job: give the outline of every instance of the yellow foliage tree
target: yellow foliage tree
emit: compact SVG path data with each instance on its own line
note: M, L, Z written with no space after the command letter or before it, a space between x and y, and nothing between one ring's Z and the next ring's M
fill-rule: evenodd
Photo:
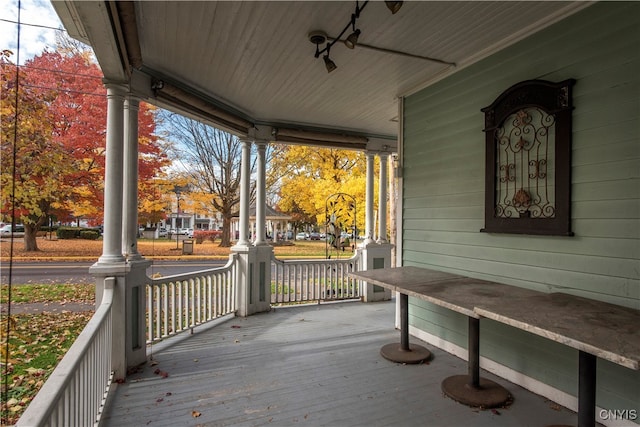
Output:
M327 217L331 209L327 204L331 201L330 196L340 193L348 194L355 200L354 213L356 217L356 226L358 230L364 229L365 217L366 169L365 153L359 151L292 145L279 150L279 155L271 159L271 172L281 175L280 198L278 205L281 210L293 214L298 213L315 227L322 231L326 231Z

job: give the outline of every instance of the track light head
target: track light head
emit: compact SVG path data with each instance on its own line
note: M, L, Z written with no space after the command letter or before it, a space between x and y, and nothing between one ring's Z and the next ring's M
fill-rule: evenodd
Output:
M350 49L354 49L357 43L359 36L362 32L358 29L355 30L355 31L348 36L344 42L345 45Z
M391 12L393 14L397 13L400 9L402 7L403 1L385 1L385 3L388 8Z
M330 73L336 69L337 67L337 65L330 59L328 54L322 57L325 63L326 68L328 73Z

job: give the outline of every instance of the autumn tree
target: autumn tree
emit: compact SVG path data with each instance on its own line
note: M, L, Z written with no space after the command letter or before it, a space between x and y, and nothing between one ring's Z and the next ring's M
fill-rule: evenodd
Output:
M280 183L280 198L278 206L283 212L294 213L303 221L310 219L319 228L324 230L327 225L328 204L332 202L331 196L338 193L344 193L354 198L353 210L357 229L363 229L365 220L366 164L364 153L358 151L291 145L282 149L279 156L274 156L271 162L271 171L282 176Z
M88 51L66 47L54 52L44 52L19 67L19 84L11 84L15 79L2 79L3 106L10 114L12 105L4 100L14 98L18 92L18 119L13 121L6 120L8 116L3 114L2 131L10 134L12 122L19 130L13 144L3 144L3 158L11 158L14 153L35 153L30 157L17 157L24 160L22 173L11 178L17 194L25 196L21 198L14 197L11 206L25 226L25 246L27 250L38 250L34 236L49 214L55 214L59 219L84 218L95 224L102 222L103 208L106 120L106 91L102 83L102 74ZM139 171L141 187L139 194L142 201L155 197L145 187L169 161L155 134L155 109L142 103L139 110ZM39 140L27 134L29 122L38 123L41 127ZM48 187L44 192L28 195L29 186ZM53 198L46 203L36 197L47 193L50 187ZM3 189L3 213L7 213L9 199ZM36 151L27 148L40 140L40 149ZM55 166L56 170L49 169L37 172L48 164ZM49 179L45 184L38 174L48 175ZM32 115L40 107L43 118ZM17 68L5 58L4 66ZM3 180L7 181L6 170L3 166Z
M191 198L198 201L209 216L217 212L221 214L223 221L223 226L220 246L227 247L231 246L231 221L238 208L240 200L240 180L241 144L238 138L230 134L197 121L177 114L167 113L164 117L164 125L167 132L167 138L173 142L176 149L176 159L181 163L183 172L187 176L192 187ZM254 170L255 160L251 164L251 170Z
M30 251L37 250L35 236L38 229L45 223L48 213L54 208L59 206L59 201L70 194L71 189L67 183L59 179L71 166L71 162L63 146L52 138L54 120L50 107L56 96L56 91L52 89L43 89L34 85L26 73L10 61L11 52L4 51L0 57L1 77L0 103L1 127L0 163L2 172L0 176L0 192L2 212L3 216L11 218L12 222L23 222L25 229L25 250Z

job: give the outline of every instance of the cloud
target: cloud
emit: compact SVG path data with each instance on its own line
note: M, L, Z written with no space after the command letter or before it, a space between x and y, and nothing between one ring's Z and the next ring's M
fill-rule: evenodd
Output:
M54 49L57 30L51 28L63 28L61 23L49 0L20 0L20 19L21 23L19 37L20 51L19 62L23 64L27 60L41 53L48 48L49 50ZM10 49L14 54L12 61L17 63L18 29L18 0L2 0L0 6L0 49Z

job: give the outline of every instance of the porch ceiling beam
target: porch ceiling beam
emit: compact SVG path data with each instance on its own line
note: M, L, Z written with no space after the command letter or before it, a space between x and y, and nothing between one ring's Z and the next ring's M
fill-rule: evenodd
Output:
M324 132L317 132L286 128L277 128L274 133L275 141L280 142L294 144L314 145L326 147L332 147L344 149L366 150L369 138L362 136Z
M153 88L157 98L188 111L194 109L207 117L215 123L222 125L226 128L230 128L247 136L248 130L254 127L253 123L218 107L198 96L185 91L169 83L157 80L153 82Z
M115 27L121 44L126 54L125 56L130 66L136 69L142 68L142 57L137 26L134 3L131 1L120 1L108 3L113 14L117 16Z

